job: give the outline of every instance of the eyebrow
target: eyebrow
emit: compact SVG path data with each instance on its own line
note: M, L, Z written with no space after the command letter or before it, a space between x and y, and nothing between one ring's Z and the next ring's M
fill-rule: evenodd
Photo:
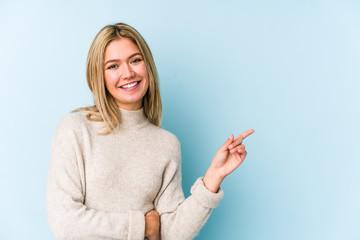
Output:
M108 64L109 63L113 62L117 62L121 60L118 59L113 59L106 61L104 65L104 66ZM133 54L128 57L128 59L129 59L137 55L143 56L142 55L142 54L138 52L137 52Z

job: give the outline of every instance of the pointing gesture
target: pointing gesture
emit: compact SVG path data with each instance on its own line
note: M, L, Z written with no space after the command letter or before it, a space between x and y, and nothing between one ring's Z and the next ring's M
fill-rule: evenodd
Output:
M232 134L227 140L220 148L215 155L213 160L210 166L203 179L205 185L210 191L217 192L220 185L224 178L236 169L244 160L247 154L243 140L250 135L255 132L252 128L242 133L234 139L234 137Z

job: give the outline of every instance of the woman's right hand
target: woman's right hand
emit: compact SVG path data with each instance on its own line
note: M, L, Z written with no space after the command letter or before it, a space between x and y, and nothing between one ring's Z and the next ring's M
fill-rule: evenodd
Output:
M159 213L155 210L150 210L145 216L145 237L150 240L160 240L160 218Z

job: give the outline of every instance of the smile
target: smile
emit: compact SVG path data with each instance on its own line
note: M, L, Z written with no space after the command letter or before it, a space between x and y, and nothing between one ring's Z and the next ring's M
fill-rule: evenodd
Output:
M137 82L133 82L119 87L125 90L132 90L136 88L139 84L141 81L135 81Z

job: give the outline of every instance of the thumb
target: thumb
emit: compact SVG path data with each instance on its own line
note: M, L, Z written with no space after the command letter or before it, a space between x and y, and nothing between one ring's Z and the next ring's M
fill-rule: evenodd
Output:
M228 150L228 146L234 141L234 137L232 133L230 136L226 141L221 147L220 149L221 151L225 151Z

